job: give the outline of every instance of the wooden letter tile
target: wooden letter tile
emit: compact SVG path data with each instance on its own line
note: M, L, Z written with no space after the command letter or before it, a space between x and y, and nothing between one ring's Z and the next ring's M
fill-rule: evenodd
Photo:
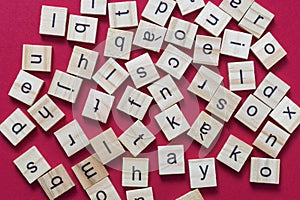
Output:
M252 156L251 161L250 181L250 182L255 183L274 184L279 184L280 174L280 159L257 158L253 157Z
M183 16L200 9L204 7L205 5L205 4L204 0L195 0L191 1L181 0L176 0L177 3L181 13Z
M81 14L96 15L106 15L107 0L81 0L80 12Z
M170 145L166 146L158 146L158 153L159 171L159 175L168 175L181 174L185 174L185 169L184 150L184 146L182 145Z
M176 199L177 200L204 200L204 199L199 190L197 189L195 189L191 191Z
M122 174L122 186L125 187L148 187L148 182L149 164L149 159L147 158L131 158L123 157Z
M87 189L86 191L88 195L91 200L95 200L104 199L121 200L121 199L115 188L112 183L108 177L107 177L102 180L98 182L92 186Z
M152 187L147 187L149 188L140 189L130 190L126 191L126 196L127 200L154 200L153 194Z
M137 9L136 2L137 1L127 1L123 2L120 2L108 3L109 20L109 24L111 28L115 28L134 27L138 25Z
M255 0L245 0L241 1L227 0L223 0L219 6L220 8L228 14L234 19L239 22L245 14L254 1Z

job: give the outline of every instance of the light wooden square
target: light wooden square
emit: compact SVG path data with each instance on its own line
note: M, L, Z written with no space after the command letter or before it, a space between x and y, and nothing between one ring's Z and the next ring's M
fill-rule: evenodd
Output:
M216 173L215 162L215 158L205 158L203 159L194 159L188 160L189 167L190 181L190 186L192 189L197 188L216 187L217 185Z
M59 109L59 108L50 98L48 95L45 95L39 99L35 104L30 107L27 111L35 120L42 128L45 131L47 131L52 127L66 115Z
M68 174L66 170L62 164L61 164L56 167L38 179L38 181L44 191L50 200L55 199L63 194L68 191L76 185L74 183Z
M101 198L106 197L107 199L120 200L122 200L121 199L115 188L112 183L108 177L107 177L102 180L98 182L92 186L87 189L86 191L88 195L91 200L98 200Z
M115 159L124 153L125 151L121 144L120 143L112 128L109 128L95 137L90 140L90 143L93 148L98 156L99 156L100 162L104 164L104 165Z
M219 36L221 33L225 28L231 19L231 16L229 15L214 4L213 3L209 1L205 6L198 16L196 17L195 22L195 23L199 24L199 25L210 33L215 36Z
M192 58L187 54L177 48L171 44L169 44L160 57L156 64L156 66L168 73L172 76L178 80L182 78L183 75L192 61Z
M251 161L250 181L250 182L255 183L274 184L279 184L280 174L280 159L257 158L253 157L252 156Z
M272 122L268 121L262 130L253 143L254 147L255 146L270 156L274 158L276 158L287 141L289 139L290 135L285 131L280 128L274 124Z
M221 42L222 39L218 37L213 37L201 35L197 35L195 45L193 57L193 62L212 66L218 66L219 64L219 58L220 54Z
M204 200L204 199L199 190L197 189L195 189L191 191L176 199L177 200Z
M48 163L39 151L36 146L33 146L13 161L16 166L29 183L30 184L32 183L49 170L51 169L50 165Z
M93 79L97 84L101 87L109 94L113 94L119 87L127 78L129 76L128 72L113 59L114 58L109 58L98 71L94 74Z
M138 156L143 150L155 140L155 137L149 130L141 121L138 120L133 124L126 130L125 130L119 138L120 142L127 148L134 157Z
M192 23L175 17L171 17L171 18L167 31L165 38L165 41L169 42L176 45L189 49L191 49L193 45L194 41L197 31L198 27L197 25Z
M43 80L36 77L22 70L20 70L8 94L10 96L30 106L33 104L44 82Z
M152 97L151 97L144 93L131 87L132 86L127 86L123 95L117 106L117 109L127 114L140 120L142 120L144 117L152 101Z
M149 164L149 159L147 158L133 158L123 157L122 172L122 186L125 187L148 187L148 182Z
M69 123L55 132L54 133L54 134L56 138L67 155L69 157L73 155L90 144L88 139L77 120L74 120Z
M48 94L64 100L73 103L75 103L80 90L81 86L83 80L82 79L58 70L56 70L50 86L48 92Z
M28 71L34 71L49 72L51 71L52 53L52 46L38 45L33 45L25 44L23 45L22 62L22 69Z
M82 116L86 117L90 119L97 120L103 123L106 123L107 121L112 108L115 97L111 95L109 95L94 89L90 89L87 100L86 99L85 105L82 112Z
M239 22L245 14L250 7L254 1L255 0L249 0L237 1L227 0L223 0L219 6L220 8L228 14L234 19Z
M254 148L236 137L232 135L230 135L228 139L222 148L217 157L217 160L223 163L237 172L239 172L245 163L251 153L253 149Z
M66 26L68 10L67 8L61 7L48 6L42 5L40 20L39 33L44 35L63 36L64 38L66 30Z
M158 157L159 171L159 175L168 175L181 174L185 174L185 169L184 150L184 146L182 145L170 145L166 146L158 146Z
M269 70L270 69L278 62L284 57L288 54L270 32L268 32L254 44L251 46L251 50L264 66L265 68Z
M154 200L153 194L152 187L147 187L149 188L140 189L130 190L126 191L126 196L127 200Z
M180 135L187 131L190 127L190 126L177 104L176 104L171 107L156 115L155 119L168 141L170 141Z
M205 5L205 4L204 0L194 0L190 1L182 0L176 0L177 3L181 13L183 16L200 9L204 7Z
M221 84L223 80L223 77L219 74L204 66L201 66L192 81L188 88L188 92L189 91L207 101L210 101Z
M81 14L96 15L106 15L107 1L108 0L81 0L80 12Z
M130 27L134 27L138 25L137 8L136 1L123 1L125 2L120 2L108 3L109 20L109 24L111 28L119 28Z

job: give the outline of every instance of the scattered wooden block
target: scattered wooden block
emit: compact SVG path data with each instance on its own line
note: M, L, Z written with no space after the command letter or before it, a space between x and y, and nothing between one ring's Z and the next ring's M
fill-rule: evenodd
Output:
M287 54L287 53L274 37L270 32L268 32L254 44L251 46L251 50L260 61L265 67L265 68L269 70Z
M67 36L67 40L72 41L80 42L89 43L95 44L97 32L98 18L82 16L74 15L71 14L69 17L68 31Z
M163 1L157 0L149 0L144 9L142 13L142 17L143 17L161 26L165 26L165 25L169 18L174 8L175 8L176 2L172 0L161 0Z
M217 157L217 160L223 163L238 172L240 171L253 149L253 147L247 144L233 135L230 135L228 139L222 148Z
M181 174L185 174L185 169L184 150L184 146L182 145L169 145L165 146L158 146L158 155L159 171L159 175L168 175Z
M107 177L102 180L98 182L92 186L87 189L86 191L88 195L91 200L98 200L102 198L104 198L116 200L121 200L121 199L115 188L112 183L108 177Z
M212 98L211 99L206 108L206 110L210 112L226 122L228 122L239 103L241 101L241 97L240 97L229 90L222 86L219 86L219 87Z
M192 189L197 188L216 187L217 185L216 173L215 164L215 158L205 158L203 159L196 159L188 160L189 167L190 181L190 186Z
M30 106L33 104L44 82L43 80L36 77L22 70L20 70L8 94L10 96Z
M40 20L39 33L45 35L61 36L65 36L67 17L68 9L63 7L59 7L49 6L42 5Z
M191 191L176 199L177 200L204 200L204 199L199 190L197 189L195 189Z
M182 78L183 75L192 61L192 58L187 54L170 44L169 44L160 57L156 64L156 66L168 73L172 76L178 80Z
M73 171L80 183L85 190L91 187L108 176L109 175L106 169L100 161L97 155L95 153L74 166L72 168Z
M27 111L35 120L42 128L45 131L47 131L52 127L65 116L64 114L59 108L50 98L47 94L46 94L38 100L35 104L30 107Z
M251 161L250 181L250 182L255 183L275 184L279 184L280 174L280 159L257 158L253 157L252 156Z
M290 135L286 132L271 122L269 120L255 140L253 144L255 146L267 154L274 158L276 158L287 141L289 139Z
M49 72L51 71L52 51L52 46L38 45L31 45L25 44L23 45L22 62L22 69L28 71L34 71Z
M149 159L147 158L131 158L123 157L122 172L122 186L125 187L148 187L148 182L149 164Z
M235 116L235 118L252 130L254 132L256 132L263 122L267 117L271 111L271 108L269 107L254 96L250 94L237 112Z
M121 144L120 143L112 128L109 128L95 137L90 140L90 143L96 153L99 157L101 163L106 164L123 154L125 151Z
M260 38L274 17L274 14L264 8L260 5L258 3L254 2L246 13L243 17L241 21L239 22L239 26L243 28L245 30L252 34L257 38Z
M254 0L235 1L229 0L223 0L219 6L220 8L228 14L234 19L239 22L245 14L250 7L254 1Z
M207 101L210 101L221 84L222 80L223 82L223 77L215 72L204 66L201 66L192 81L188 88L188 92L189 91Z
M69 157L73 155L90 144L88 139L77 120L73 120L73 121L67 124L63 127L56 131L54 134L56 138L67 155Z
M109 24L111 28L115 28L134 27L138 25L137 9L136 2L137 1L128 1L124 2L120 2L108 3L109 20Z
M106 15L107 0L81 0L80 12L81 14L96 15Z
M177 3L181 13L183 16L200 9L204 7L205 6L205 2L202 0L184 1L186 0L176 0Z
M41 186L48 197L51 200L56 198L68 191L75 186L75 185L70 177L62 164L61 164L56 167L38 179L38 181Z
M32 183L49 170L51 169L50 165L48 163L39 151L36 146L33 146L13 161L16 166L29 183L30 184Z
M177 104L176 104L171 107L156 115L155 119L168 141L170 141L188 130L190 127L185 117L181 111Z
M198 27L197 25L192 23L175 17L171 17L171 18L167 31L165 38L165 41L169 42L176 45L189 49L191 49L193 45L195 36L196 36L197 31Z
M203 28L216 37L220 35L221 33L225 28L231 19L231 16L229 15L214 4L213 3L209 1L205 6L198 16L196 17L195 22L196 23L200 25Z
M152 187L147 187L149 188L140 189L130 190L126 191L126 196L127 200L154 200L153 194Z
M58 70L56 70L50 86L48 92L48 94L69 102L74 103L75 103L80 90L81 86L83 80L82 79Z
M81 115L90 119L97 120L103 123L106 123L113 105L113 104L115 97L111 95L109 95L94 89L90 89L90 91Z
M138 156L147 146L155 140L155 137L147 128L141 121L138 120L133 124L126 130L125 130L119 138L120 142L127 148L134 157Z

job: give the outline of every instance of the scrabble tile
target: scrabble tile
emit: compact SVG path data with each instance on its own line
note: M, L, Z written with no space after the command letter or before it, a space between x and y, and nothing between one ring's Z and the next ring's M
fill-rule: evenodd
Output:
M219 87L212 98L211 99L206 108L206 110L215 115L226 122L228 122L239 103L241 101L241 97L240 97L222 86L219 86Z
M196 159L188 160L189 167L190 181L190 186L192 189L197 188L216 187L217 185L216 173L215 162L215 158L205 158L203 159Z
M38 45L34 45L24 44L23 46L22 59L22 69L28 71L34 71L49 72L51 71L52 51L52 46Z
M217 120L203 111L198 115L198 116L191 127L187 134L188 135L195 140L201 144L206 148L209 148L215 139L219 134L223 128L223 124L221 123Z
M170 44L169 44L160 57L156 64L156 66L163 70L178 80L182 78L183 75L192 61L192 58L187 54Z
M67 124L63 127L56 131L54 134L56 138L64 150L68 157L72 156L73 155L90 144L88 139L77 120L73 120L73 121Z
M80 8L80 12L81 14L96 15L106 15L107 0L81 0Z
M106 57L110 57L114 58L119 59L129 60L131 52L132 43L133 37L133 32L131 31L127 31L110 28L108 28L107 36L106 39L105 43L104 56Z
M102 198L106 199L121 200L121 199L115 188L112 183L108 177L107 177L102 180L98 182L92 186L87 189L86 191L88 195L91 200L98 200Z
M158 146L158 153L159 171L159 175L168 175L181 174L185 174L185 169L184 150L184 146L182 145L169 145L165 146Z
M179 108L177 104L176 104L171 107L156 115L155 119L168 141L170 141L188 130L190 127L185 117Z
M127 200L154 200L153 194L152 187L148 187L148 188L139 189L131 190L126 191L126 196Z
M75 103L80 90L81 86L83 80L82 79L58 70L56 70L49 89L48 94L72 103Z
M143 150L155 140L155 137L141 121L138 120L133 124L119 136L119 139L122 144L127 148L134 157L138 156Z
M125 151L121 144L120 143L112 128L110 128L91 139L90 142L91 145L99 157L101 163L106 164L123 154Z
M113 104L115 97L111 95L109 95L94 89L90 89L87 100L86 100L82 113L83 116L88 118L90 119L97 120L103 123L106 123L113 105Z
M240 22L239 25L241 27L245 30L252 34L257 38L260 38L268 26L271 22L274 17L274 13L273 15L271 12L264 8L260 5L258 3L254 2L244 16Z
M174 8L175 8L176 2L172 0L149 0L144 9L142 13L142 17L143 17L161 26L165 26L165 25L169 18Z
M194 42L194 39L196 35L198 27L197 25L192 23L175 17L171 17L171 18L167 31L165 38L165 42L166 41L176 45L189 49L191 49Z
M249 52L252 39L252 35L247 33L236 31L228 29L225 29L223 37L223 39L221 47L221 54L230 56L244 59L248 59Z
M167 29L158 25L142 20L140 20L139 24L134 37L133 44L142 48L150 50L156 52L160 52L162 44L164 40Z
M250 7L254 1L255 0L245 0L241 1L223 0L219 6L220 8L228 14L234 19L239 22L245 14Z
M151 97L146 94L135 89L130 86L127 86L123 95L117 106L117 109L127 114L140 120L142 120L144 117L151 103L152 99L152 97Z
M33 146L13 161L16 166L29 183L30 184L32 183L49 170L52 168L50 166L43 156L39 151L36 146Z
M274 109L290 89L290 86L288 85L278 77L271 72L269 72L264 79L260 84L254 93L255 96L261 100L266 104L273 109Z
M95 44L96 40L98 20L98 18L75 15L70 14L69 18L68 31L67 36L67 40L72 41Z
M221 38L217 37L213 37L201 35L197 35L195 45L193 57L193 62L196 63L208 65L213 66L218 66L219 64L219 60L221 44Z
M195 200L204 200L203 196L201 194L198 189L195 189L191 191L176 199L177 200L192 200L190 199Z
M147 158L133 158L123 157L122 172L122 186L125 187L148 187L148 182L149 164L149 159Z
M231 91L235 91L252 90L256 89L256 82L255 75L254 62L252 61L245 61L241 62L232 62L228 63L228 69L229 83L229 87Z
M109 58L103 65L93 76L93 80L109 94L113 94L121 85L127 78L129 76L128 72L113 59Z
M59 7L49 6L42 5L40 20L39 33L44 35L61 36L65 36L67 17L68 9L63 7Z
M295 129L299 126L300 122L300 110L299 106L292 101L292 100L287 97L284 97L281 101L275 108L271 113L270 116L286 130L290 133L293 133Z
M238 172L240 171L253 149L254 148L236 137L232 135L230 135L228 139L222 148L217 157L217 160L221 162Z
M268 32L254 44L251 46L251 50L264 66L265 68L269 70L270 69L278 62L284 57L285 57L287 53L279 43L270 32Z
M26 72L27 71L20 70L8 94L10 96L30 106L33 104L44 82L43 80L36 77Z
M101 162L96 154L94 154L83 160L71 168L82 186L85 190L89 188L105 178L109 176L108 172Z
M78 46L74 46L72 54L68 65L67 72L74 75L87 79L91 79L92 76L94 72L95 66L96 66L99 54L98 52L94 51L84 48Z
M188 92L189 91L207 101L210 101L213 96L221 84L223 80L223 77L215 72L204 66L201 66L190 84L188 88Z
M184 98L182 94L176 84L173 80L170 75L166 75L166 76L157 81L148 87L149 92L150 92L157 104L161 110L164 110L179 102L180 101Z
M213 3L209 1L205 6L203 9L196 18L195 21L195 23L199 24L199 25L210 33L215 36L219 36L224 29L227 25L231 19L231 16L226 13L214 4Z
M274 158L276 158L285 144L289 138L290 135L286 132L274 124L272 122L268 121L262 130L253 143L253 145L261 150L270 156Z
M137 8L136 1L127 1L123 2L120 2L108 3L109 20L109 24L111 28L119 28L130 27L134 27L138 25Z
M252 156L251 161L250 181L250 182L255 183L274 184L279 184L280 174L280 159L257 158L253 157Z
M47 131L52 127L65 116L64 114L59 108L50 98L47 94L46 94L38 100L35 104L30 107L27 111L35 120L42 128L45 131Z
M263 122L267 117L271 111L271 108L269 107L254 96L250 94L247 98L243 104L236 113L235 118L252 130L254 132L256 132Z
M194 0L190 1L182 0L176 0L177 3L181 13L183 16L200 9L204 7L205 6L205 2L202 0Z
M0 124L0 130L5 137L15 146L21 142L29 133L31 133L35 126L30 120L21 110L22 109L17 108L15 111Z

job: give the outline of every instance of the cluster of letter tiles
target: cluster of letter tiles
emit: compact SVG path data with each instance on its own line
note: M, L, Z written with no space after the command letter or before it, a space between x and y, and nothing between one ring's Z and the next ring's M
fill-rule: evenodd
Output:
M208 149L222 129L224 122L228 122L236 110L235 118L255 132L269 116L273 119L265 124L253 144L272 158L261 158L251 157L250 182L256 183L279 184L280 170L280 160L276 158L292 133L300 123L300 111L298 106L286 95L290 87L270 71L256 89L254 61L228 62L229 89L222 86L223 77L203 65L218 66L220 54L236 57L247 60L250 49L268 70L287 54L270 32L262 34L275 16L253 0L236 1L232 0L223 0L219 7L210 2L205 4L203 0L188 1L182 0L149 0L141 16L146 19L138 22L136 1L109 3L105 0L81 0L81 14L96 15L105 15L108 6L109 26L105 47L104 56L108 58L104 65L94 74L98 53L75 45L66 72L56 70L47 94L71 102L75 103L83 81L92 79L107 92L105 93L91 88L81 115L105 124L115 102L113 94L130 75L135 87L127 86L118 104L117 109L137 119L118 139L111 127L89 141L76 119L55 132L55 136L69 158L90 144L96 152L71 168L91 199L121 199L110 180L105 165L125 152L124 147L132 154L132 158L124 157L122 167L122 186L141 188L125 192L128 200L154 200L152 189L148 184L149 158L136 158L156 137L141 123L153 98L162 112L154 117L169 142L184 133ZM22 68L9 92L10 96L30 106L28 112L44 131L48 130L64 117L63 113L46 93L40 100L35 101L44 81L32 75L27 71L51 71L52 46L30 45L23 45ZM74 184L64 167L60 165L52 169L37 148L34 146L13 161L29 183L37 180L49 198L54 199L72 188ZM202 64L187 90L207 101L206 111L202 111L190 126L177 104L183 97L174 80L179 80L192 62ZM215 158L188 159L191 190L195 189L177 199L183 200L199 200L203 198L197 188L217 186ZM231 134L216 159L239 173L254 148ZM35 128L34 124L18 107L0 126L1 133L15 146ZM84 16L70 15L68 21L67 40L88 43L95 43L98 18ZM183 145L158 146L159 175L185 174ZM47 6L42 6L39 32L46 35L65 36L67 20L67 8ZM151 51L159 52L164 41L169 43L155 65L147 52L125 63L126 70L115 61L115 59L129 60L132 44ZM183 15L202 9L193 23L170 16L176 4ZM249 33L225 29L231 18L237 21L239 26ZM238 108L241 98L232 91L255 90ZM199 26L214 36L195 35ZM194 44L194 53L193 58L178 48L191 49ZM151 96L138 90L146 84ZM156 66L168 74L160 79ZM136 32L120 29L128 27L137 27ZM252 35L259 40L251 45ZM170 17L168 29L164 27ZM223 38L218 37L224 31ZM218 118L212 117L210 113Z

